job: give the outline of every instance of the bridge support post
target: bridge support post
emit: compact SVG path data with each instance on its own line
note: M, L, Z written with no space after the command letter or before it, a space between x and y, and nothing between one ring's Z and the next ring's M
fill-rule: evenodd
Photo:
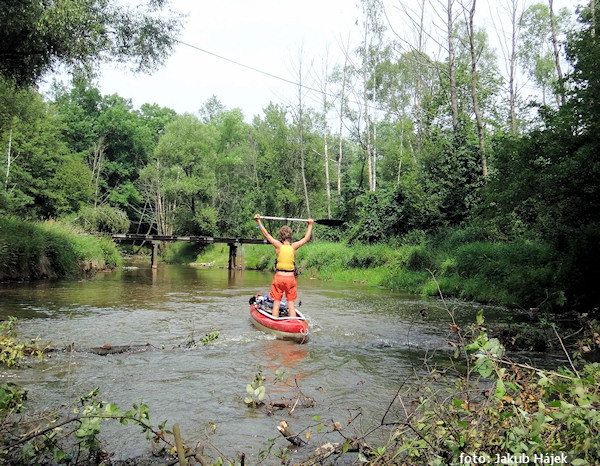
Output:
M152 249L151 268L153 269L157 269L158 265L158 252L159 242L157 241L152 241Z
M237 268L237 252L239 243L229 243L229 257L228 266L229 270L233 270Z

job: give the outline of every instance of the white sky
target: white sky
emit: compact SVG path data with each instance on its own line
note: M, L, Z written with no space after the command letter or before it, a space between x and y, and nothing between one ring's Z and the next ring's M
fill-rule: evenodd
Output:
M189 14L180 40L186 43L262 71L294 81L295 68L302 48L305 62L313 59L320 61L325 56L327 47L339 54L338 42L345 41L357 18L358 11L353 0L173 0L172 4L175 9ZM186 46L179 44L165 66L151 76L135 75L110 68L103 72L99 82L102 94L118 93L122 97L131 98L136 108L145 103L154 103L175 109L179 113L187 112L194 113L214 94L228 109L241 107L247 120L258 114L272 101L277 103L292 99L292 94L298 90L291 84L242 67Z
M312 60L316 69L320 69L323 58L328 54L330 70L333 65L341 62L342 45L352 36L351 44L353 48L361 41L362 17L356 0L172 0L172 8L188 14L180 41L282 78L297 82L297 70L301 50L305 68ZM102 94L116 93L131 100L137 109L144 103L153 103L172 108L179 113L196 113L213 94L229 109L240 107L248 122L272 101L276 103L294 103L297 87L278 79L253 71L184 45L179 44L164 66L152 75L137 75L107 66L98 81ZM487 28L490 40L497 41L497 33L491 29L499 18L496 8L508 0L482 0L477 3L477 10L480 17L476 25ZM409 34L410 25L399 18L399 0L385 0L387 10L396 32ZM566 6L573 12L575 3L571 0L554 0L554 9ZM403 4L417 6L421 0L403 0ZM535 0L518 0L522 3L531 4ZM429 5L439 5L438 0L431 0Z

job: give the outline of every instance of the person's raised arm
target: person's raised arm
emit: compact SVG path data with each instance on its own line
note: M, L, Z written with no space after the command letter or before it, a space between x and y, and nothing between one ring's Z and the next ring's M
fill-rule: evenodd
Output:
M303 238L300 240L294 243L293 244L294 249L296 249L307 243L310 239L312 232L313 224L314 220L310 217L307 222L308 223L307 230Z
M271 236L264 226L262 225L260 216L257 213L254 217L258 224L258 226L261 232L268 242L277 248L277 247L281 245L280 241L276 240L275 238Z

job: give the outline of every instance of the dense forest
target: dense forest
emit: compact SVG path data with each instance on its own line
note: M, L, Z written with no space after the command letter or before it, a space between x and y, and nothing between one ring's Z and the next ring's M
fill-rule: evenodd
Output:
M340 218L346 223L340 230L317 231L317 238L349 243L400 245L404 241L427 238L428 244L452 241L460 262L449 265L459 274L488 274L488 280L508 279L497 275L526 267L537 292L529 305L543 304L559 312L566 309L597 310L600 302L595 281L600 239L600 141L599 78L600 40L597 35L595 3L581 5L576 11L554 11L552 1L523 8L518 1L502 0L510 24L501 44L502 61L491 44L490 33L475 22L477 2L439 2L443 24L436 29L437 53L425 49L427 4L421 1L415 10L405 9L406 25L391 24L379 0L360 0L363 42L347 46L345 63L330 63L320 72L298 63L296 102L266 103L263 113L250 118L239 109L223 107L217 95L205 102L196 114L184 114L149 103L135 109L126 96L100 94L94 72L100 63L110 60L131 64L136 71L150 71L162 64L175 45L180 28L179 16L157 16L167 1L147 2L147 10L124 8L89 0L49 5L22 0L0 7L3 29L0 50L0 138L4 162L1 166L0 213L7 218L34 221L63 219L96 233L130 232L187 235L256 236L254 213L293 217ZM73 72L70 84L55 82L51 97L41 95L35 84L63 65ZM520 82L525 81L536 90L536 99L525 98ZM496 255L511 265L500 272L490 266ZM410 41L396 33L410 28ZM0 241L0 260L7 251Z

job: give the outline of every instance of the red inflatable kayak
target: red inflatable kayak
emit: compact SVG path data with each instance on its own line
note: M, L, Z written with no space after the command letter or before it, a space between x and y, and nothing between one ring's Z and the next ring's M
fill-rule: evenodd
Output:
M305 317L296 309L297 317L287 317L287 307L283 301L280 310L280 317L273 317L271 313L272 301L268 296L258 294L249 299L250 309L250 319L253 325L259 329L265 332L274 334L278 339L293 340L302 343L307 342L309 324Z

